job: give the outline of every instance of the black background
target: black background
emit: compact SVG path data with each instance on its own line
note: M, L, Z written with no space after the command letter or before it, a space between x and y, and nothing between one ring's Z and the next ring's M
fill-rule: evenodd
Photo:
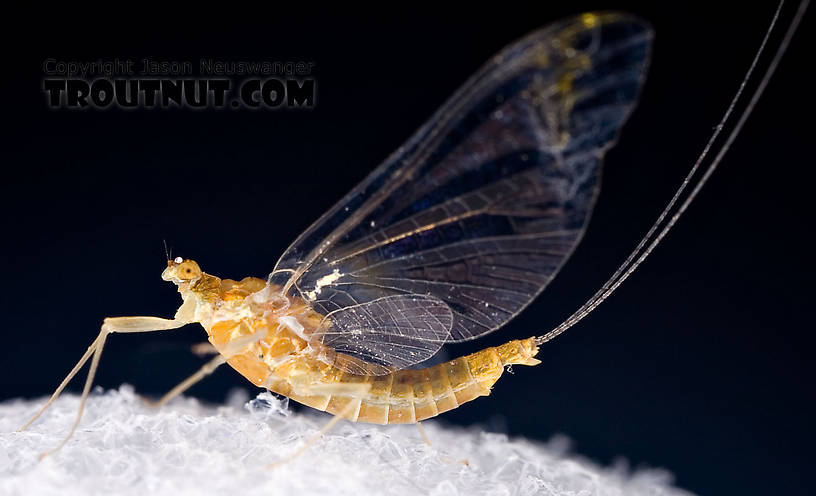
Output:
M405 140L478 67L505 44L556 18L594 8L619 8L651 20L656 31L652 68L639 106L607 160L602 193L583 243L544 295L503 330L478 342L479 347L540 333L555 326L593 293L630 251L677 187L724 111L768 25L775 5L712 10L712 3L642 5L626 1L545 3L540 11L507 7L471 8L456 15L427 11L351 15L214 13L204 23L167 15L148 15L135 29L125 29L118 19L46 16L8 41L3 80L2 213L2 330L0 399L49 394L94 337L104 316L172 315L180 300L173 286L158 279L165 264L161 239L167 239L176 254L197 260L205 271L224 277L265 276L291 240ZM705 494L805 493L805 469L812 467L814 342L810 318L812 266L810 255L813 123L810 21L808 17L746 128L694 205L652 257L595 313L540 351L541 365L504 377L490 396L442 416L444 422L462 425L478 423L519 436L543 439L562 432L574 440L574 450L607 465L622 455L633 465L670 468L681 487ZM223 59L315 62L318 90L315 110L85 110L48 110L41 84L44 59L144 58L167 60ZM112 337L105 351L97 384L109 389L127 381L144 394L161 395L202 363L187 350L206 336L197 325L172 332ZM222 401L230 387L252 387L235 372L225 367L190 392L211 401ZM796 6L788 4L781 19L784 28ZM450 350L457 354L475 350L475 343Z

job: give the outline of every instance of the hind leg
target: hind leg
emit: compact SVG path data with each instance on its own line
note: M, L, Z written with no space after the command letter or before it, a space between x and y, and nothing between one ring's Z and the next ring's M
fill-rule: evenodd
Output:
M417 421L416 424L415 424L419 432L422 439L427 446L431 447L432 445L430 439L420 421Z
M292 461L304 453L320 439L324 435L332 429L341 420L346 419L353 420L363 400L371 387L371 383L361 383L357 384L318 384L307 386L302 386L298 388L298 393L309 396L314 395L337 395L341 397L351 399L340 413L335 414L331 420L305 443L293 453L279 461L269 464L266 468L271 469L287 464Z

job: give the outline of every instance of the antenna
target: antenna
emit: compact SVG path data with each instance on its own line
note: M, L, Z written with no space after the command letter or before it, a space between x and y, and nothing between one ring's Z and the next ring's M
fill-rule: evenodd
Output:
M164 250L166 258L167 261L172 260L172 246L168 251L168 246L166 240L167 239L163 239Z

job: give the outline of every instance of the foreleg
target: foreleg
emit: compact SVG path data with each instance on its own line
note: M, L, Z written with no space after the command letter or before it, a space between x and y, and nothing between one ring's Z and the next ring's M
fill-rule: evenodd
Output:
M20 430L25 430L55 401L67 385L91 357L91 363L81 396L77 416L68 434L55 449L41 453L41 458L57 451L62 448L73 435L81 419L86 401L90 391L98 366L102 351L108 335L112 333L136 333L169 330L180 328L190 322L185 310L189 310L188 305L182 305L174 319L165 319L157 317L117 317L104 319L99 334L82 357L61 383L46 403Z

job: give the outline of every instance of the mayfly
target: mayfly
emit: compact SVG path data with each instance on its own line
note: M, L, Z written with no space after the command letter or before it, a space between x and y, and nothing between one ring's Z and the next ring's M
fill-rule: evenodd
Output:
M191 323L201 323L218 355L159 400L163 404L225 363L256 385L342 419L380 424L419 423L489 393L508 365L536 365L538 348L582 318L612 292L649 253L692 199L707 174L673 217L667 217L688 180L635 251L601 290L563 324L546 334L509 342L437 365L420 367L446 344L476 339L498 329L527 307L555 276L580 241L598 193L602 160L637 101L649 60L652 35L649 24L625 13L601 12L571 17L537 31L503 49L472 77L409 140L291 244L267 278L224 279L205 273L193 259L169 259L161 278L176 284L184 302L172 319L145 316L105 318L100 333L41 410L23 428L37 419L85 363L91 361L75 423L56 451L71 437L79 423L107 337L113 333L136 333L176 329Z

